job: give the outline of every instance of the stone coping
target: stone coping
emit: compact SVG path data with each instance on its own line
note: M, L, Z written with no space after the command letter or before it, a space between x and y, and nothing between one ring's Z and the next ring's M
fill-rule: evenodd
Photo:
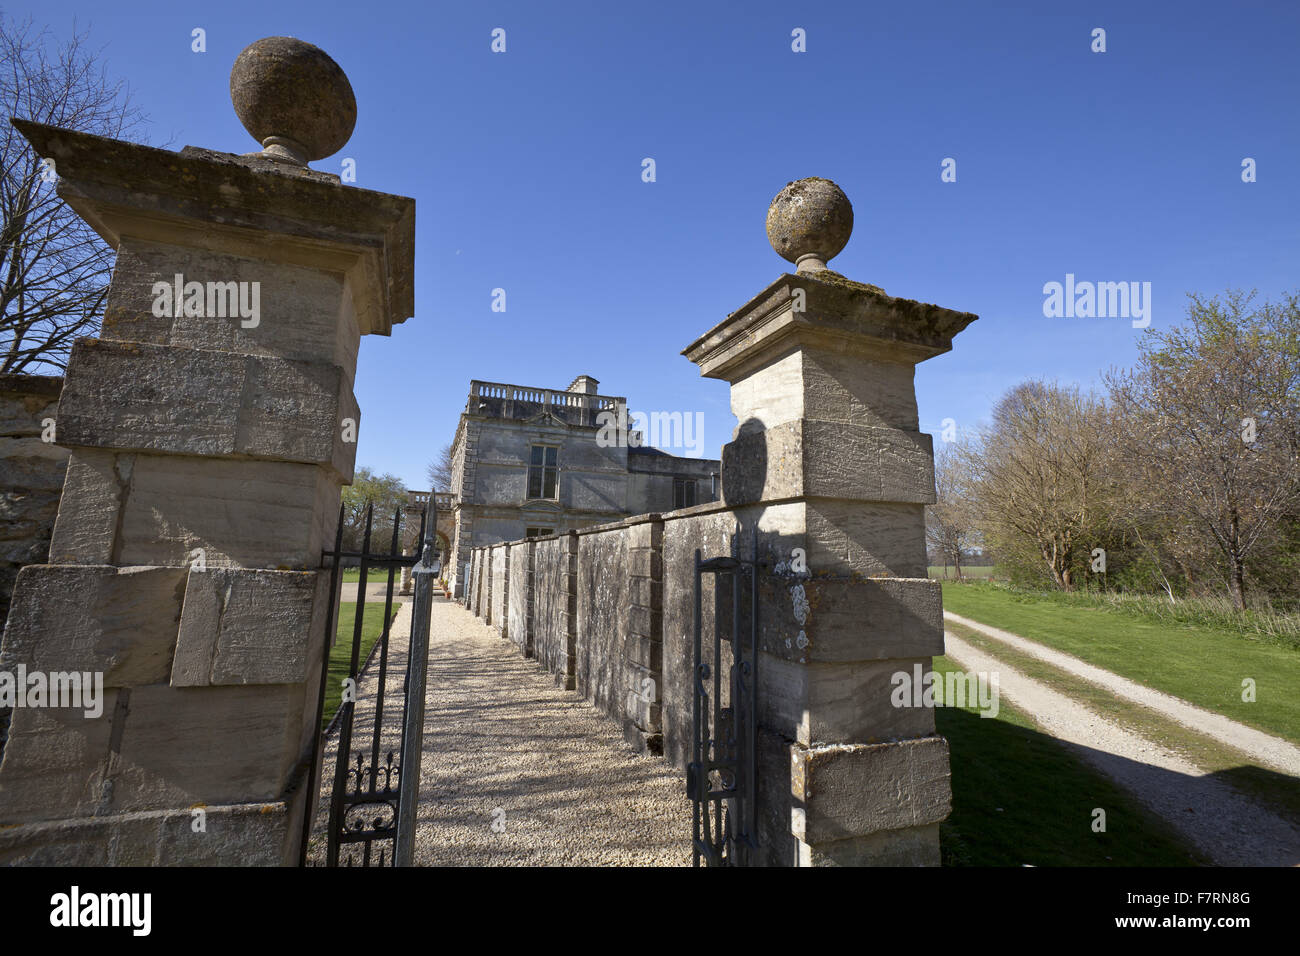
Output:
M203 245L225 236L225 251L263 257L272 251L286 261L349 272L358 259L367 263L353 281L365 283L369 292L358 296L357 318L362 333L390 334L391 327L414 314L415 199L335 183L330 175L271 162L258 155L249 157L189 147L176 152L15 118L10 121L28 139L40 157L53 159L58 177L58 194L115 249L124 233L158 241ZM277 242L267 247L266 233L276 234Z
M64 380L63 376L29 374L23 373L0 374L0 393L11 394L46 396L52 398L58 398L62 391Z
M890 296L879 288L827 271L781 275L739 309L687 346L681 353L700 367L702 376L734 381L770 361L777 351L812 345L884 360L915 363L950 350L952 338L979 316L913 300ZM803 303L796 304L795 290L803 291Z

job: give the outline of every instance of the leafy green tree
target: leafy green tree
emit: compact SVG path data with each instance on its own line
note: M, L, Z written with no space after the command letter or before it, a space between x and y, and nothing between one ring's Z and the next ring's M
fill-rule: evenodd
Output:
M373 505L370 551L374 553L387 553L390 547L395 512L407 507L407 491L401 479L391 474L377 474L365 466L356 468L353 483L343 488L343 549L350 551L360 551L364 538L368 510ZM403 525L408 520L404 516Z

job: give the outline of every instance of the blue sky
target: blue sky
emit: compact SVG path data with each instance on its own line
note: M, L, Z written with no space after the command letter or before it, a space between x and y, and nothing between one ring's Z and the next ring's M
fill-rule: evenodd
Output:
M342 152L313 166L338 173L341 158L355 158L359 185L417 199L416 314L390 336L363 339L356 389L363 412L358 461L423 489L426 464L454 432L471 378L561 388L582 372L601 379L601 393L628 396L632 409L705 413L705 455L715 456L734 428L726 382L703 379L679 351L790 267L769 248L763 231L767 204L787 181L815 174L837 181L855 205L855 234L832 268L891 293L980 314L949 352L918 367L921 428L938 435L944 417L973 428L1005 389L1032 375L1092 386L1104 368L1131 363L1137 331L1122 318L1044 318L1043 285L1072 273L1078 280L1151 282L1153 328L1180 321L1188 292L1254 287L1269 298L1300 286L1300 179L1291 167L1299 153L1300 5L1289 3L781 3L229 3L225 4L42 2L5 5L64 35L76 17L149 117L149 141L243 152L256 148L229 106L227 75L239 50L264 35L294 35L323 47L349 74L360 107L356 133ZM491 30L506 29L507 52L491 53ZM957 182L940 182L941 161L956 159ZM1256 159L1258 182L1240 180L1244 157ZM507 312L491 311L492 289L506 289ZM207 53L192 53L193 28L206 30ZM794 28L806 30L807 53L790 50ZM1096 27L1106 29L1106 53L1090 51ZM656 160L657 182L641 181L645 157Z

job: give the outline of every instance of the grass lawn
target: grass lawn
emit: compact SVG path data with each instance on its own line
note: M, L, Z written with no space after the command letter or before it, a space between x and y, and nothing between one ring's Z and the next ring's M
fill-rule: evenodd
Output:
M961 570L963 578L986 579L992 576L995 569L991 566L977 566L971 567L963 566ZM956 568L952 566L928 566L928 576L932 579L956 579Z
M338 611L337 640L331 651L322 717L322 730L327 726L340 706L343 682L349 674L356 602L340 602ZM383 604L372 603L367 607L362 632L359 666L363 666L374 645L382 632ZM401 605L395 602L392 609L394 618Z
M359 583L359 578L360 572L358 568L349 568L343 570L341 574L341 581L345 583ZM373 578L373 574L368 579Z
M1166 824L1152 815L1107 777L1076 760L1057 742L1037 729L1031 719L1002 700L997 718L981 718L975 708L937 707L937 730L950 742L953 795L953 813L941 826L941 850L944 866L1173 866L1200 865L1207 863ZM1092 832L1095 807L1106 811L1106 832ZM945 673L956 666L941 656L934 661L935 672Z
M1261 641L1242 633L1201 625L1182 625L1146 620L1129 613L1101 606L1090 607L1076 602L1066 605L1048 596L982 584L963 584L943 583L944 609L1020 635L1264 731L1300 743L1300 696L1294 692L1300 685L1300 652L1290 647ZM1248 703L1242 700L1244 678L1255 680L1257 700Z
M1120 697L1105 689L962 625L948 623L947 630L1012 668L1074 700L1099 716L1181 755L1206 772L1215 775L1237 789L1248 794L1285 818L1300 822L1300 790L1294 778L1254 764L1249 757L1214 738L1192 730L1157 712Z

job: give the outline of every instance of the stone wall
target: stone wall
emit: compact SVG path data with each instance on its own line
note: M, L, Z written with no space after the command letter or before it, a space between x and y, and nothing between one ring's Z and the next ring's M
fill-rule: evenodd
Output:
M625 716L625 696L630 684L623 653L623 637L627 634L629 585L628 528L621 522L598 531L578 531L576 689L599 708L620 719Z
M69 450L41 438L47 424L56 418L63 378L59 376L0 375L0 633L4 628L13 588L19 571L24 565L45 563L46 559L67 467Z
M660 561L662 569L662 631L660 692L662 713L663 754L673 765L684 769L691 759L692 727L691 723L694 614L694 561L697 548L705 559L730 554L739 523L733 513L717 506L703 506L674 515L665 515ZM702 633L709 639L714 632L716 612L713 575L704 575L701 583ZM729 668L732 661L724 655L724 665ZM729 637L729 627L724 627L724 637Z
M463 581L465 607L477 614L478 610L478 572L481 566L480 555L475 551L468 558L467 566L469 569Z
M627 740L641 751L664 753L679 768L688 763L691 732L694 552L697 547L709 557L730 553L740 523L726 506L715 503L664 515L644 515L581 531L475 549L471 555L467 609L496 627L503 595L508 593L506 635L526 656L535 658L562 686L579 691L591 703L623 725ZM713 616L711 580L705 577L705 633L712 634ZM503 587L499 576L509 567L509 583Z
M509 596L507 603L507 634L525 656L533 656L532 631L533 627L532 606L532 558L533 542L526 540L507 545L508 584Z
M578 536L575 531L566 534L540 539L534 542L533 602L533 652L539 663L556 678L557 683L569 690L576 687L577 587Z
M490 549L489 566L489 585L487 622L496 628L503 637L509 637L508 630L507 605L509 596L508 583L509 566L508 561L508 544L495 545Z
M628 496L629 509L651 513L672 511L676 506L674 484L679 479L693 480L695 487L695 500L686 502L691 505L709 503L717 499L716 487L720 474L720 460L677 457L652 447L629 448L628 461Z

